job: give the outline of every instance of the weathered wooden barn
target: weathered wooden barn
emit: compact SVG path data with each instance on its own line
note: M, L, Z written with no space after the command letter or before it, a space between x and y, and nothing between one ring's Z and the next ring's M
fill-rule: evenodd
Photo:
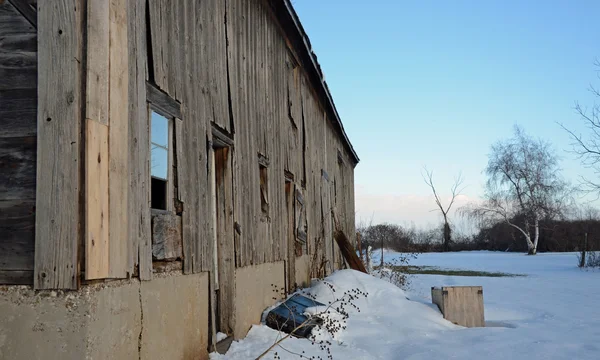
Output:
M0 358L88 358L193 359L205 357L217 331L240 339L279 293L345 266L332 235L332 210L338 215L345 233L354 241L354 168L359 160L346 135L314 53L289 0L0 0L0 340Z

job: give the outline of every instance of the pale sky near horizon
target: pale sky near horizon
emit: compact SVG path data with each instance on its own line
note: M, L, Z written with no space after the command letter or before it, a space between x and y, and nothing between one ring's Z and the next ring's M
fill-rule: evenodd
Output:
M434 180L444 199L448 198L453 179L461 170L467 186L458 205L481 198L485 179L483 172L491 144L511 135L514 124L519 124L529 134L551 142L560 158L564 177L575 182L579 175L593 176L569 150L571 141L557 123L563 123L577 132L585 132L583 124L573 109L575 101L591 106L595 100L587 90L590 84L600 85L594 61L600 54L600 1L489 1L317 0L294 0L293 3L319 61L348 135L361 160L355 171L355 183L357 220L429 226L440 222L430 190L423 182L421 172L423 165L434 171Z

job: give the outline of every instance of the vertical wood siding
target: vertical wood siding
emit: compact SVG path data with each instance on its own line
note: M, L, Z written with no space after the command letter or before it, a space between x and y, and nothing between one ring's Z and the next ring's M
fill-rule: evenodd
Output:
M353 177L353 165L340 137L333 128L286 39L267 2L237 0L196 2L189 0L168 2L149 0L152 58L151 79L164 91L182 103L183 115L181 132L177 141L178 146L179 196L184 205L183 220L184 268L186 272L209 271L212 265L212 228L210 224L210 189L208 180L212 175L207 160L207 141L211 141L211 126L216 126L233 135L234 145L231 153L233 170L233 215L237 230L234 235L236 267L288 259L288 249L285 189L285 171L294 175L296 186L303 186L307 201L308 247L318 263L315 272L328 273L341 263L341 256L335 248L332 236L331 208L335 208L341 218L346 219L343 226L349 237L354 238L353 222L354 210L351 182L344 179ZM268 175L269 213L264 216L261 210L260 183L258 157L268 158ZM338 164L338 150L347 158L344 166ZM329 181L323 181L323 170L329 175Z
M128 258L127 267L132 275L137 266L141 280L150 280L152 273L151 244L151 224L149 187L150 175L149 123L146 98L146 81L148 77L148 63L146 20L146 0L128 0L127 5L127 17L128 53L129 57L128 66L129 73L128 77L129 87L128 95L129 103L129 162L128 231Z
M82 111L85 101L82 96L83 22L83 6L80 0L41 1L38 7L38 35L38 60L40 64L38 74L38 139L37 164L36 231L34 287L38 289L63 288L74 289L78 287L78 253L80 234L80 176Z
M45 163L38 161L38 193L51 194L38 201L38 209L44 209L44 215L38 219L38 231L51 236L38 236L36 244L36 288L77 287L80 172L80 135L86 134L85 203L85 236L86 278L123 278L138 270L141 279L151 279L152 270L149 198L150 161L148 106L146 102L146 81L151 82L181 104L181 119L176 119L174 128L177 170L177 197L182 203L182 226L184 273L213 271L215 228L212 223L211 179L215 176L208 158L213 142L213 127L233 138L233 144L228 152L231 160L232 222L233 259L236 267L286 260L295 253L290 247L286 191L286 176L293 179L292 189L300 189L303 195L307 229L307 249L312 260L312 276L326 275L343 262L333 240L331 210L335 209L348 236L354 240L354 196L353 179L354 159L313 85L291 44L268 1L258 0L172 0L107 0L87 3L98 10L82 21L81 0L62 0L45 3L46 11L39 19L41 29L62 29L61 35L51 31L41 32L40 58L46 65L40 75L38 123L42 141L39 148ZM268 213L261 210L259 159L267 165ZM81 54L86 40L87 97L82 98ZM62 172L52 175L46 161ZM82 39L82 27L86 23L88 39ZM21 209L13 198L7 206ZM108 162L99 166L97 153ZM103 131L81 131L82 123L88 130L99 129ZM60 215L50 209L59 207Z
M0 284L33 284L36 173L37 95L37 31L17 10L10 2L4 1L0 6L0 80L0 135Z

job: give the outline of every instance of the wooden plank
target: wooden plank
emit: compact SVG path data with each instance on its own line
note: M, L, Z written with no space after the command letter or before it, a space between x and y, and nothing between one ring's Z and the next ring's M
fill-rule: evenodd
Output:
M186 204L189 180L187 177L189 173L188 165L184 154L183 143L184 139L183 130L183 121L177 118L174 125L175 127L175 131L176 155L178 163L178 173L177 182L178 194L177 196L179 201L183 203L182 236L182 248L184 260L183 263L185 273L193 273L193 264L192 257L193 255L192 244L190 240L190 234L192 230L190 223L187 217L187 208L193 204Z
M152 278L150 192L149 186L150 177L149 122L146 98L147 55L146 48L146 0L133 0L127 2L128 8L128 38L129 60L129 73L128 77L129 87L129 151L129 195L128 206L129 220L128 224L129 232L129 254L128 267L131 275L137 265L139 274L140 280L148 280Z
M29 285L33 284L33 270L0 270L0 284L11 285Z
M182 118L181 111L181 104L166 93L159 89L151 83L147 82L146 86L147 96L147 100L163 115L167 117L175 117L180 119Z
M352 244L342 229L340 223L335 214L335 210L333 210L334 223L335 229L334 238L337 243L344 258L350 267L352 269L366 273L367 273L366 269L364 265L356 253L356 251Z
M12 200L0 201L0 270L33 270L35 241L34 237L35 223L35 199L27 199L25 200ZM0 279L0 284L4 283Z
M286 271L287 281L287 293L290 293L294 291L296 286L296 261L295 246L296 242L295 237L295 208L294 185L292 181L285 181L285 187L287 231L284 237L288 240L287 251Z
M109 209L109 167L108 142L109 131L108 126L87 118L86 123L85 176L87 180L85 193L86 215L85 222L86 226L85 261L86 259L85 276L86 280L107 278L109 274L109 220L110 216Z
M38 59L40 64L45 64L38 69L38 129L35 261L34 289L49 289L53 288L74 289L78 288L78 259L80 208L80 143L82 118L81 107L83 103L81 70L83 22L82 17L83 9L81 0L42 1L38 6Z
M0 200L34 199L36 192L36 144L37 140L34 135L29 137L16 137L6 138L0 137Z
M165 212L163 213L158 213L152 216L152 255L154 260L167 261L179 260L182 256L181 218L181 217L169 212Z
M162 44L161 11L161 4L165 1L155 0L147 0L148 7L147 5L149 25L148 28L151 32L148 34L150 41L149 43L150 47L150 51L149 55L151 60L149 69L150 73L150 79L153 79L160 89L166 89L164 81L164 74L162 64Z
M214 124L212 124L212 139L214 144L217 145L221 147L233 147L234 145L233 135L227 133Z
M149 150L143 150L143 157L146 161L140 165L140 179L147 185L143 188L147 191L145 195L141 194L142 198L142 210L139 246L139 274L140 280L152 280L152 258L151 235L151 218L150 209L151 205L150 196L151 187L150 182L150 117L150 108L145 103L142 113L145 115L140 115L140 123L138 139L140 140L144 139L146 143L141 143L141 146Z
M321 182L322 186L321 188L322 208L323 242L326 264L325 263L326 275L330 274L334 271L333 245L333 229L331 217L332 210L328 177L327 172L322 170Z
M128 44L129 70L128 79L129 85L128 98L129 108L128 113L130 118L128 131L129 137L128 141L129 147L128 151L129 161L129 192L128 211L130 220L128 223L128 236L129 240L128 257L128 266L129 276L133 275L135 269L138 263L139 241L139 223L141 208L139 193L140 193L140 186L138 186L139 152L139 144L137 139L139 122L138 107L138 60L137 35L139 31L138 27L138 6L144 4L145 6L145 0L134 0L128 2L127 17L128 31ZM139 57L144 57L142 53Z
M203 4L195 1L186 1L184 5L186 15L183 25L187 50L184 66L186 77L184 93L182 100L182 115L183 119L180 138L177 139L178 169L178 178L182 181L178 184L179 198L184 204L183 219L184 263L184 272L188 273L212 270L213 244L208 230L211 223L210 219L210 194L207 190L209 186L207 139L209 135L207 131L207 125L204 120L207 109L203 106L202 85L200 72L204 65L200 62L199 55L202 50L202 45L199 40L199 21Z
M2 1L0 4L0 37L6 37L12 35L27 33L36 33L35 27L16 9L11 1Z
M191 160L184 148L194 149L193 141L190 145L190 135L196 128L188 121L186 125L182 120L175 120L176 148L178 172L177 182L178 192L178 200L183 203L182 224L183 258L183 267L184 273L189 274L194 272L194 237L193 237L198 219L194 217L197 201L193 195L193 188L191 188L190 176L194 176ZM193 104L195 100L192 82L193 76L191 67L193 62L192 58L195 54L194 51L186 51L183 66L186 75L182 100L182 119L194 118L194 109ZM194 26L195 22L194 20L195 12L194 10L195 2L185 1L184 6L183 30L185 34L186 41L184 46L189 49L193 49L193 45L195 37ZM153 46L155 42L153 39Z
M33 27L37 27L37 14L33 7L29 4L27 0L8 0L27 20Z
M0 53L12 53L16 52L27 53L37 53L37 32L25 33L8 34L0 33L0 36L2 36L2 40L0 43Z
M30 89L22 89L0 90L0 137L21 137L36 136L37 132L37 89L34 88Z
M127 0L110 0L110 42L109 109L110 122L109 131L109 206L109 278L126 278L128 273L129 241L128 230L129 214L128 210L129 194L129 147L128 86L128 69Z
M226 147L214 150L214 167L215 171L211 176L215 176L216 224L216 228L217 244L216 248L218 256L215 260L218 265L219 305L219 331L232 335L234 326L233 319L234 307L235 267L233 223L233 200L232 196L233 192L232 186L230 148Z
M110 36L110 5L109 0L96 0L87 2L88 7L87 20L87 58L86 62L87 66L86 105L86 117L107 125L109 120L109 84L110 56L109 52Z
M213 281L215 290L219 290L220 286L219 281L220 275L218 245L219 237L218 214L217 183L216 167L217 157L216 152L213 146L209 146L208 153L207 166L209 170L208 174L210 178L210 186L209 190L210 198L210 216L211 222L209 228L209 238L212 243L212 267L210 270L212 275L214 276Z
M36 87L37 79L37 60L36 53L32 52L13 52L11 53L0 53L0 79L3 79L0 83L0 90L21 89L30 89Z

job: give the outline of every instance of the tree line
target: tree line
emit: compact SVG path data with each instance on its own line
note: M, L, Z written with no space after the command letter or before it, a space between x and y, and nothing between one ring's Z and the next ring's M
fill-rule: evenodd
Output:
M422 229L387 223L372 225L360 226L356 229L360 235L360 249L365 250L370 246L374 249L384 248L399 252L413 252L417 253L451 251L468 251L481 250L515 252L529 252L528 246L522 233L504 222L500 222L480 228L475 234L468 235L455 233L451 242L447 244L444 242L443 225L437 228ZM577 252L585 249L589 251L600 251L600 220L590 219L592 220L555 220L541 221L538 243L538 252ZM512 219L516 223L521 223L523 219Z
M576 204L577 193L594 193L600 197L600 180L583 178L579 186L573 186L562 177L556 152L548 141L530 136L520 126L515 126L513 136L492 144L484 172L487 178L482 199L458 209L458 215L477 224L479 229L476 234L468 236L454 233L449 213L462 190L463 178L459 173L450 189L451 196L448 203L444 204L434 183L433 172L425 168L422 174L425 183L432 191L436 207L443 219L439 229L420 230L393 224L381 224L358 227L362 248L372 247L377 248L385 247L398 251L415 251L420 252L437 251L478 250L522 251L534 256L539 251L565 251L600 250L600 217L595 209ZM585 166L593 169L596 174L600 174L600 103L587 108L576 103L575 109L589 131L585 134L578 134L561 124L573 142L573 149ZM600 99L600 91L592 86L590 92ZM600 61L595 64L600 70Z

